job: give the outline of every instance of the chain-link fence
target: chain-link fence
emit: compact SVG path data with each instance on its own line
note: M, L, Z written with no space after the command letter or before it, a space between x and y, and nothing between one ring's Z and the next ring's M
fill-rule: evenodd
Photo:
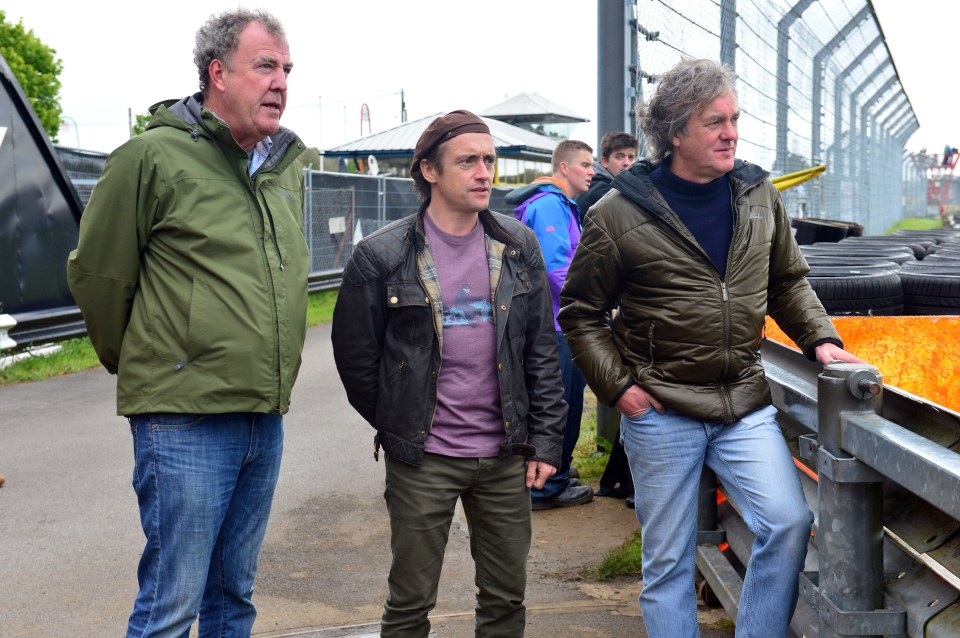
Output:
M636 5L636 92L639 99L651 96L657 78L683 56L712 58L730 65L738 74L737 88L741 110L739 156L780 175L822 164L830 166L823 176L783 192L788 211L794 216L823 217L862 224L868 234L881 234L902 217L926 215L924 173L904 150L905 141L919 126L869 0L637 0Z

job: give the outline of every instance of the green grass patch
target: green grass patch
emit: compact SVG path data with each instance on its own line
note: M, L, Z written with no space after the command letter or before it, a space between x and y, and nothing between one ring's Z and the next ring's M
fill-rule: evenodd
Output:
M573 466L578 469L582 482L598 482L605 469L612 446L609 442L597 435L597 422L596 399L589 387L585 392L583 414L581 421L580 437L574 452Z
M722 631L726 631L731 632L735 631L735 622L728 618L721 618L710 624L709 626L714 629Z
M75 373L99 366L99 361L88 338L84 337L60 342L61 351L51 354L28 357L1 370L0 371L0 385L31 381L36 381L62 375Z
M942 221L938 218L925 217L923 218L906 218L899 221L891 228L886 232L887 236L897 230L931 230L943 227Z
M608 552L596 568L593 575L597 581L608 581L627 576L640 576L642 566L642 547L641 532L638 528L623 545Z
M309 295L307 311L307 322L308 326L314 326L326 323L332 321L333 310L338 296L338 289L323 291Z

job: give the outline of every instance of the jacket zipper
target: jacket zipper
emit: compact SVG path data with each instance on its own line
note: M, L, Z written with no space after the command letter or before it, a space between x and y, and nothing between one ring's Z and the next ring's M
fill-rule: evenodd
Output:
M726 381L729 374L731 349L730 344L730 336L732 320L732 312L730 306L729 292L724 278L720 282L723 334L722 332L723 364L722 375L720 383L720 394L728 420L732 422L735 418L728 386ZM731 209L733 214L731 240L728 252L726 266L730 266L730 258L736 238L737 227L737 221L739 217L738 200L738 195L733 192L734 184L731 184Z
M710 259L696 243L692 241L678 228L666 218L664 224L688 244L701 261L716 273L720 289L722 317L722 375L718 385L718 393L729 421L733 420L732 402L726 382L727 375L729 371L730 351L730 325L732 321L729 300L729 295L725 280L720 278L719 271ZM733 248L737 226L736 222L738 214L736 203L737 197L733 192L733 185L731 185L731 203L733 215L733 231L727 257L727 267L730 263L730 254ZM668 211L673 214L672 210L667 207Z
M730 306L730 301L728 291L725 281L721 281L720 284L722 319L722 355L723 361L720 385L720 394L721 400L724 406L724 412L728 415L728 419L733 420L732 400L729 395L729 391L726 381L729 372L730 362L730 325L732 321Z

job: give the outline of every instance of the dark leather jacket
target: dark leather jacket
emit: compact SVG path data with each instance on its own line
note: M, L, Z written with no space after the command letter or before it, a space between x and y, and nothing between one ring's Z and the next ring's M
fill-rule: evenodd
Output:
M442 374L440 340L442 305L438 293L432 294L424 284L418 257L426 248L421 207L418 213L399 220L361 240L346 266L333 318L332 337L336 365L351 405L376 429L375 450L380 446L395 459L418 466L422 461L425 443L436 411L438 373ZM480 212L491 265L494 315L504 434L499 456L516 454L560 466L566 406L563 401L550 296L543 261L534 233L516 220L487 210Z
M805 277L809 269L795 241L779 192L760 167L737 160L729 175L734 211L734 229L724 278L648 177L654 166L645 160L618 174L611 190L587 215L580 244L562 289L559 319L577 364L599 400L612 406L629 386L636 383L666 406L697 419L730 422L772 402L759 352L765 316L769 314L811 359L817 344L830 341L842 347L838 334ZM619 311L609 327L606 314L619 300Z

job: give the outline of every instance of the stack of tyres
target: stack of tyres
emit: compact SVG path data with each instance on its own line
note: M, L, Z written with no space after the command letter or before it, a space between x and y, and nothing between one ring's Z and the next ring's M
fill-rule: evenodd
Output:
M820 242L800 247L811 269L807 278L828 313L835 316L853 315L866 316L911 315L960 315L960 232L927 232L922 233L903 233L882 237L849 237L836 242Z
M918 315L960 315L960 233L952 229L945 229L939 235L926 238L939 240L934 249L923 259L904 268L900 274L904 295L905 314Z

